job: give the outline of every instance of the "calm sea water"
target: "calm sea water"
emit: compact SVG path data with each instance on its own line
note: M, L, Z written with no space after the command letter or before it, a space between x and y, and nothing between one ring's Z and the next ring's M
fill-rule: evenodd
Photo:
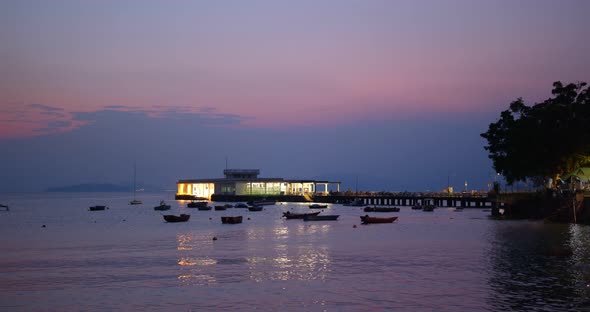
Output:
M280 219L283 211L310 212L305 204L285 203L267 207L260 213L235 208L224 211L200 211L186 207L186 202L172 200L173 194L141 194L144 205L129 206L127 194L81 194L41 193L37 194L1 194L0 202L11 206L10 212L0 212L0 311L102 311L106 310L177 311L280 311L555 311L590 310L590 228L586 226L546 224L535 221L495 221L487 218L488 212L471 208L458 213L445 207L427 213L404 208L399 213L371 215L396 215L400 218L393 224L360 225L359 216L365 214L357 207L330 206L322 214L340 214L337 222L309 222ZM187 223L164 223L161 213L153 210L162 198L173 205L171 213L190 213L192 218ZM222 225L219 217L225 215L244 215L244 223L236 225ZM106 203L111 209L90 213L88 206Z

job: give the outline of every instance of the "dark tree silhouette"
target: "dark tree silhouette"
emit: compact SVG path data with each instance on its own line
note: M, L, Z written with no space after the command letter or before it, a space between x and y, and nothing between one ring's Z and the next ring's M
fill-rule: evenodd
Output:
M499 121L490 124L487 132L480 135L488 141L486 149L496 171L504 176L509 184L528 179L537 179L545 177L553 177L570 172L579 167L590 164L590 91L585 82L575 83L564 85L558 81L553 84L552 97L542 102L529 107L519 98L510 104L509 109L501 112Z

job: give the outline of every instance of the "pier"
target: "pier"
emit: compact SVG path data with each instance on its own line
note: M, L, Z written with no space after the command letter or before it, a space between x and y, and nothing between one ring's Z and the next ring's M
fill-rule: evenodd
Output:
M492 208L492 200L486 195L456 195L436 194L425 196L420 193L405 193L403 194L387 194L339 195L317 195L319 194L303 196L289 195L263 196L265 200L273 200L279 202L307 202L330 203L349 203L356 202L364 206L406 206L410 207L416 205L432 204L438 207L486 208ZM217 195L213 194L210 200L221 202L246 202L252 200L260 200L261 196L239 195Z

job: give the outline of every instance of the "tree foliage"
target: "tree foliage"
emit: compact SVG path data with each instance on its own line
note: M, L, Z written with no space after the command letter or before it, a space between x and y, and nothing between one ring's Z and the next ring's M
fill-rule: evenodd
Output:
M572 83L565 85L558 81L553 84L552 97L542 102L529 107L519 98L510 104L509 109L501 112L499 121L490 124L487 132L480 135L488 141L486 149L496 171L504 176L509 184L531 178L549 177L570 172L581 166L590 165L590 91L584 82Z

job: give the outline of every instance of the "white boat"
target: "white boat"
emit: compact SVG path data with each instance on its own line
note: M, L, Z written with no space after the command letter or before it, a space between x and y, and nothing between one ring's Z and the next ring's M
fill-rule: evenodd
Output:
M141 200L137 200L136 197L136 166L134 163L134 177L133 194L133 200L128 203L131 205L136 205L143 204Z

